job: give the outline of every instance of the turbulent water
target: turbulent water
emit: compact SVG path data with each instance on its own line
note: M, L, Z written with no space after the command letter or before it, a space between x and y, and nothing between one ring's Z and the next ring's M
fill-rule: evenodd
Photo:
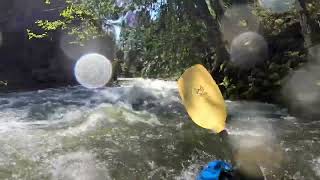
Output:
M121 86L94 90L90 90L80 87L73 87L21 93L1 94L0 102L0 179L23 179L86 180L125 179L129 180L138 179L193 179L201 167L211 160L218 159L231 159L226 155L224 146L214 134L195 125L188 117L179 100L176 83L157 80L130 79L122 81ZM228 128L232 136L231 142L240 150L236 157L254 159L258 161L268 179L320 179L320 120L304 121L287 115L286 111L273 105L251 102L235 102L227 101L229 114ZM248 155L243 149L252 150Z

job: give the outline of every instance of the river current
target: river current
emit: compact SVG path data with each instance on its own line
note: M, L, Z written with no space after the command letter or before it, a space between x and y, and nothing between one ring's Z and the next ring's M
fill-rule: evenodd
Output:
M216 135L196 125L190 120L179 99L176 82L170 81L139 79L122 79L119 86L92 90L78 86L19 93L0 94L0 179L71 180L103 180L110 179L123 180L164 179L194 179L199 170L209 161L217 159L231 160L225 152L225 148ZM258 162L268 179L301 179L311 180L320 178L320 119L309 121L290 116L285 110L274 105L256 102L227 101L228 113L228 129L231 135L231 143L241 151L236 155L240 158L253 159Z

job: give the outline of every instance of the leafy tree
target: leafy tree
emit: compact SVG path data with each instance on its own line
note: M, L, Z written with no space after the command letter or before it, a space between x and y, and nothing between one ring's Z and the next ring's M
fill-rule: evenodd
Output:
M101 18L104 17L112 16L119 11L114 4L114 1L110 0L93 0L89 1L73 0L65 0L66 8L60 12L60 19L53 21L44 20L40 20L36 21L36 24L45 31L41 34L37 34L28 29L27 31L30 39L35 38L43 38L49 36L50 33L59 29L66 31L68 34L73 36L75 41L71 43L77 43L81 44L86 41L104 36L105 34L102 28L102 23ZM51 0L45 0L45 4L51 4Z
M143 76L159 78L177 78L187 68L196 63L204 64L208 68L223 90L225 96L231 98L237 98L269 100L281 86L283 78L292 70L302 65L307 59L308 48L319 42L320 38L319 34L320 20L319 12L320 4L318 0L299 0L296 5L290 11L277 13L259 6L259 0L170 0L164 1L132 0L122 1L120 6L118 0L93 0L89 1L73 0L66 0L66 8L62 11L58 20L51 22L42 19L36 22L44 31L39 34L28 31L30 38L42 38L50 36L50 32L60 29L66 31L75 37L74 43L83 43L88 40L108 35L103 27L107 20L126 19L119 24L122 28L119 44L118 59L122 60L122 66L127 75ZM230 42L226 42L223 38L223 31L221 23L228 8L241 5L245 7L257 18L259 27L256 31L264 36L269 46L269 57L265 62L250 69L243 70L235 66L230 60ZM243 31L250 31L250 24L247 23L248 19L244 18L235 23L243 26ZM46 0L46 4L51 2Z

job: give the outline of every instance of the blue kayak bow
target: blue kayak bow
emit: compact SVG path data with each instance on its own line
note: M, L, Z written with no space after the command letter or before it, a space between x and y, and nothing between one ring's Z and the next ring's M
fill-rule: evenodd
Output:
M232 167L230 164L223 161L218 160L214 160L216 161L209 162L207 166L199 173L196 180L219 180L220 175L224 172L230 172L232 171Z

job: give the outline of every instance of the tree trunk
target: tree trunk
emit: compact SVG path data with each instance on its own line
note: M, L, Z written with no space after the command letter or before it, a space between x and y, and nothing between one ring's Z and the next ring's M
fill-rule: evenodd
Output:
M305 0L298 0L296 4L297 9L299 12L300 20L301 32L304 38L305 46L306 49L310 48L312 45L311 31L310 22L310 17L308 12L306 6Z
M209 0L197 0L199 1L195 1L197 7L197 15L201 17L203 19L207 26L208 32L208 39L212 44L215 50L216 56L211 73L215 75L218 71L220 66L223 62L223 61L227 61L230 59L229 54L225 46L225 44L222 38L222 34L220 29L219 20L223 16L224 12L224 8L220 1L218 0L211 1ZM210 11L213 10L214 12Z

